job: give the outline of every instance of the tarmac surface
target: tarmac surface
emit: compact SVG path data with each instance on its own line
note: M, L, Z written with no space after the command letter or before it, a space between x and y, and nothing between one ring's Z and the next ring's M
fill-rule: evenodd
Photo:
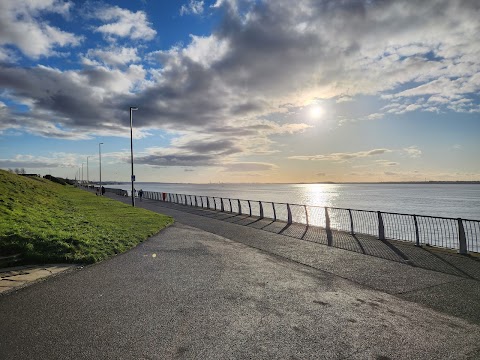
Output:
M0 294L0 358L11 359L344 359L476 359L480 357L480 335L478 298L479 280L411 266L407 264L305 241L185 211L185 207L146 200L138 205L175 216L176 223L128 252L97 264L68 271L21 289Z

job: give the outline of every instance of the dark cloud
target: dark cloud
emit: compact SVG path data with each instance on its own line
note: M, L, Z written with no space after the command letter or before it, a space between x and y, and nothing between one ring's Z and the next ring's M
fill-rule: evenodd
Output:
M191 141L186 144L179 146L180 149L185 149L193 153L213 153L224 156L225 155L229 155L243 151L239 146L237 146L233 140L224 139L222 140L209 142L205 141Z
M167 155L155 154L153 155L143 156L135 158L135 163L140 164L144 164L154 166L189 166L193 167L204 166L212 166L217 165L215 161L215 155L209 155L181 154L177 154Z

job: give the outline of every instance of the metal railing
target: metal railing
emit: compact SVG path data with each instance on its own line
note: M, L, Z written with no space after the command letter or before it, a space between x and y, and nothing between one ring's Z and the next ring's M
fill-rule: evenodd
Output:
M289 225L294 223L320 227L327 231L334 230L347 232L353 235L361 234L374 236L381 240L390 239L412 242L417 246L425 245L458 250L461 255L470 252L480 252L480 221L463 219L376 211L329 207L273 202L194 195L145 191L143 193L144 198L223 212L227 212L254 217L261 219L266 218L272 221L282 221Z

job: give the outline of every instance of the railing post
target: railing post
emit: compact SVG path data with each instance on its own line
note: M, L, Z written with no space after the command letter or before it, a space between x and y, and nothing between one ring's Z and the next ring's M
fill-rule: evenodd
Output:
M224 207L223 198L220 198L221 202L221 210L219 211L224 212Z
M238 211L239 215L242 215L241 204L239 199L237 199L238 203Z
M304 207L306 218L306 224L308 228L309 225L309 220L308 213L306 205L304 205Z
M419 247L421 246L420 243L419 231L417 219L416 215L413 215L414 224L415 228L415 237L416 239L415 246Z
M464 229L463 222L461 218L459 218L457 219L458 223L458 227L459 247L459 254L465 255L468 253L467 248L466 238Z
M206 205L207 209L210 209L209 199L207 195L206 200Z
M385 233L383 219L380 211L377 211L378 219L378 232L379 240L385 240Z
M231 200L229 197L228 199L230 207L230 213L234 212L232 210L232 208Z
M290 207L288 203L287 204L287 215L288 219L287 222L289 225L292 224L292 215Z
M261 219L265 218L264 217L263 206L261 201L259 201L260 218Z
M326 226L325 227L327 231L330 231L330 219L328 211L328 208L327 207L323 208L325 209L325 222Z
M215 199L215 197L213 197L214 206L214 210L217 211L217 207Z
M251 205L250 200L247 200L249 208L249 215L251 218L252 214Z
M276 220L276 211L275 206L273 201L272 204L273 214L274 218L273 218L275 222Z
M328 207L325 207L325 226L327 238L327 245L331 247L333 242L332 235L330 224L330 219L328 209Z
M204 208L203 196L200 196L200 199L201 207Z
M178 194L174 194L175 196L175 202L178 204L179 203Z
M349 214L350 222L351 231L350 234L353 235L355 234L354 229L353 217L352 214L351 209L348 209Z

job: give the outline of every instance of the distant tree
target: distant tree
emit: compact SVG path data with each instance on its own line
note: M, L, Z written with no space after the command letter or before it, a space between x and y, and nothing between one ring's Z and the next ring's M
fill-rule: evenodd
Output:
M20 170L20 174L26 174L26 172L24 168L21 168Z
M14 171L10 168L9 167L8 172L13 173Z
M19 168L15 168L14 171L16 174L19 174L20 172Z

